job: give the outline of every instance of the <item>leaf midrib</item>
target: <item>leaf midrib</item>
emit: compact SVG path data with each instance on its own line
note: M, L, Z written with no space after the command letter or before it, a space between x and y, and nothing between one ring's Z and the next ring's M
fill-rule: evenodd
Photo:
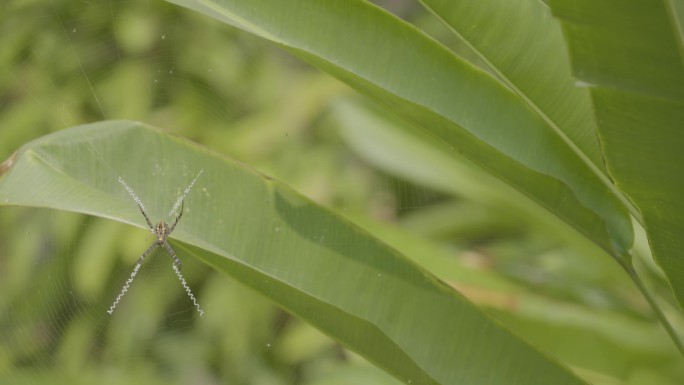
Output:
M487 66L503 83L507 87L515 94L523 100L525 104L547 124L552 130L578 157L599 179L628 210L639 222L643 224L643 220L640 212L611 181L608 176L595 165L594 163L560 127L523 92L501 71L489 60L487 56L478 49L467 39L451 26L448 22L423 0L419 0L423 6L433 14L444 26L461 40L478 58L484 62ZM548 10L548 5L539 0ZM458 55L452 52L454 56Z

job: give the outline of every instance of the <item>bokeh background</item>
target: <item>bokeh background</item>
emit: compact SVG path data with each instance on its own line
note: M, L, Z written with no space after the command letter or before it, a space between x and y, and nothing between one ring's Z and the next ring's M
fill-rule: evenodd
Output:
M159 0L133 1L4 0L0 4L0 159L5 160L25 142L64 128L105 119L140 120L194 141L281 180L322 205L333 208L432 271L521 336L599 383L630 384L679 384L684 378L678 355L647 306L618 265L515 194L496 194L502 187L465 161L448 176L434 171L441 160L421 156L420 138L395 137L384 128L402 124L334 79L270 44L243 32ZM150 257L113 318L99 311L112 301L141 253L152 240L145 231L103 219L42 209L4 206L0 208L0 384L8 384L334 384L398 384L392 377L245 287L195 261L184 259L184 273L207 314L200 321L176 280L166 255L160 252ZM385 0L376 3L407 20L466 57L475 57L414 0ZM653 290L661 294L666 311L671 300L641 236L636 247L639 269Z

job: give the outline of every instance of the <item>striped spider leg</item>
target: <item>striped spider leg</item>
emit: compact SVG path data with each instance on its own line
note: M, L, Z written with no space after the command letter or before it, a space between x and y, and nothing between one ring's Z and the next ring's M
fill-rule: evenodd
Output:
M173 260L173 268L183 287L199 313L201 317L205 313L199 305L189 287L186 281L180 272L182 265L174 250L168 242L167 238L174 230L183 214L184 202L185 198L196 181L203 171L200 171L176 202L170 212L169 216L173 215L180 205L180 212L171 226L162 220L155 225L151 221L143 203L135 193L120 176L119 181L136 203L145 219L149 229L156 238L138 260L131 274L117 297L107 312L111 315L129 288L137 274L146 256L150 254L155 248L161 246L165 248Z

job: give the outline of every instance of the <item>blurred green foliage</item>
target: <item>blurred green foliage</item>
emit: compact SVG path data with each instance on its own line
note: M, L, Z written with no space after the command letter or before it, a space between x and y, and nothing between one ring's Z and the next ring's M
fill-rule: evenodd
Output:
M438 191L407 175L400 175L358 152L351 137L339 134L345 123L333 113L340 101L357 98L346 86L294 59L267 42L161 1L118 1L8 0L0 5L0 159L6 159L24 142L62 128L103 119L134 119L162 127L250 165L285 182L320 203L336 209L445 280L532 343L558 357L598 383L679 384L684 376L676 351L616 263L593 255L527 220L524 213L501 210L505 202L472 200L453 192ZM112 319L92 311L92 303L110 303L149 240L141 230L86 216L33 209L3 207L0 211L0 383L102 384L220 383L243 384L395 384L396 380L245 288L193 261L184 261L184 271L208 314L199 322L161 254L150 257L120 311ZM441 25L408 0L381 4L440 36ZM652 284L665 293L664 282L652 273Z

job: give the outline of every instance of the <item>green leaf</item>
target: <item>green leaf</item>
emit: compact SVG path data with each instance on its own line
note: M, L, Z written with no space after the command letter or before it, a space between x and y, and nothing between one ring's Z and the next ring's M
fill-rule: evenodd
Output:
M326 71L409 120L451 152L464 156L514 187L564 220L616 258L624 257L632 243L633 234L627 212L606 177L584 156L569 144L530 103L491 75L456 56L448 50L410 25L365 1L277 0L234 1L228 0L169 0L273 41L299 57Z
M577 147L576 151L580 157L587 156L603 173L604 167L588 90L576 87L571 71L559 22L553 18L547 5L539 0L512 1L508 0L487 0L473 1L451 0L421 0L423 4L447 25L451 31L460 36L489 68L512 89L554 129L560 137L568 137L568 146Z
M261 293L357 352L406 383L421 384L583 384L572 372L541 354L513 335L450 288L387 246L337 215L309 201L283 185L242 165L210 153L202 148L133 122L111 121L64 130L25 145L0 180L0 204L45 207L86 213L146 227L137 207L117 180L120 175L135 190L153 218L166 218L167 212L183 189L200 169L205 171L185 201L185 213L172 237L180 257L194 256ZM109 304L101 304L103 314Z
M684 20L681 2L645 0L618 1L554 0L551 4L554 12L562 21L572 59L575 74L591 91L608 168L618 187L624 191L640 210L654 256L668 277L680 306L684 308L684 206L682 199L684 188L681 165L684 161L684 133L681 129L684 118L684 48L682 26Z
M336 101L334 108L341 135L345 141L361 158L378 169L414 183L476 202L498 213L497 223L506 227L512 223L514 227L530 225L547 235L559 240L585 255L600 258L604 256L604 251L584 236L568 228L568 224L541 207L516 190L478 168L466 159L455 154L441 142L423 132L416 130L413 125L367 103L359 103L348 98ZM434 207L443 217L451 216L450 223L462 222L464 226L471 227L478 221L476 212L465 215L461 212L456 214L440 207ZM490 222L485 228L490 231L498 226ZM428 229L430 225L420 224L422 230ZM428 220L434 226L435 220Z

